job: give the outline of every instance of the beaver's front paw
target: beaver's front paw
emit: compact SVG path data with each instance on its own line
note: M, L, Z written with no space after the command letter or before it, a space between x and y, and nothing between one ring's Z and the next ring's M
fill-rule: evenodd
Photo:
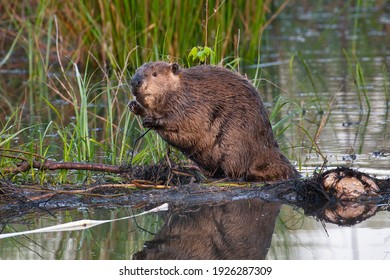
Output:
M145 114L145 110L144 109L137 101L134 100L129 102L128 106L131 112L137 115L139 115L143 116Z
M163 126L161 126L161 121L158 119L148 116L143 119L143 126L146 128L155 129L159 129Z

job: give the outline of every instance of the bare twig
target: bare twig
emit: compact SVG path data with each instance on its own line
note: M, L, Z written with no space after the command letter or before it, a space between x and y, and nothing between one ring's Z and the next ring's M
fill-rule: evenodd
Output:
M34 160L32 161L24 161L16 167L9 167L2 169L6 173L19 173L28 171L32 168L36 168L40 170L57 170L61 169L74 170L103 171L104 172L115 173L120 174L125 172L126 170L119 166L105 164L93 163L68 162L57 162L49 160L46 160L42 162Z

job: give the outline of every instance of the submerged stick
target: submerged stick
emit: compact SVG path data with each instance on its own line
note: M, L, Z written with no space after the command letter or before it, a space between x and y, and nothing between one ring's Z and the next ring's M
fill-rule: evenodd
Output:
M38 229L28 231L0 234L0 239L35 233L60 232L65 231L82 230L90 228L102 224L122 220L128 219L140 216L151 213L159 212L164 211L168 211L168 204L164 202L164 204L147 211L134 215L124 217L110 220L90 220L86 219L67 223Z

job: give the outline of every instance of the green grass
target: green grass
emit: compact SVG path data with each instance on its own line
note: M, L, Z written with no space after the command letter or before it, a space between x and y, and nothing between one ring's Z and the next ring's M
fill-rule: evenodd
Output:
M0 69L12 68L12 58L19 57L26 58L25 64L16 69L26 70L25 85L20 86L20 99L11 100L0 85L0 154L0 168L16 164L20 155L29 160L48 158L60 161L98 162L113 164L128 164L131 159L133 164L145 164L159 161L166 153L167 145L155 132L150 131L135 144L135 140L145 132L140 119L129 112L126 104L132 98L128 82L134 70L146 61L157 60L174 61L188 67L201 63L220 64L234 70L241 70L243 65L252 65L260 61L261 46L269 38L264 38L262 32L272 18L280 12L288 1L281 1L279 7L269 1L240 0L231 5L223 1L164 1L164 5L155 0L103 1L18 1L12 4L8 1L0 0L0 30L6 35L4 56L0 61ZM289 66L290 77L286 85L274 85L260 68L256 66L252 81L256 87L274 87L281 97L272 96L273 103L270 118L278 140L283 140L283 135L294 126L302 128L292 143L288 143L283 147L291 147L287 154L292 158L299 159L294 149L306 141L308 150L313 149L320 126L315 135L310 135L311 125L318 125L323 118L322 114L329 111L328 101L320 96L322 81L301 51L291 55ZM363 66L359 64L355 54L347 54L349 70L356 82L358 103L370 109ZM81 181L92 178L89 172L73 173L60 170L50 177L47 173L31 170L29 174L17 176L41 182L51 180L56 182ZM302 103L289 99L290 92L314 92L313 98ZM306 108L316 109L314 115L308 115ZM385 97L389 99L388 86L385 82ZM356 21L355 30L360 25ZM299 118L298 124L292 121Z
M166 1L161 6L161 1L149 0L111 1L91 1L61 2L48 0L42 1L21 1L12 4L8 1L0 0L0 11L3 16L0 27L10 38L6 54L0 62L0 67L7 67L12 58L19 55L26 57L27 85L24 89L23 107L15 110L14 101L2 103L3 113L0 119L3 124L0 134L1 166L11 166L19 162L17 149L29 160L41 160L48 158L60 161L99 162L114 164L128 164L131 158L134 164L142 164L159 161L165 154L167 147L165 142L152 130L134 145L136 139L145 132L140 120L128 111L127 102L131 99L128 81L133 71L145 61L156 60L177 61L186 67L200 63L223 64L236 69L242 56L251 61L255 61L258 55L259 31L267 19L267 12L271 6L267 1L238 1L233 5L218 1L210 0L200 3L196 1ZM37 173L32 169L29 174L17 176L41 182L51 180L63 183L74 177L66 171L58 171L52 179L44 172ZM76 173L76 181L83 181L91 176L88 172ZM30 114L33 118L23 117Z
M262 29L271 8L270 2L265 0L241 0L231 3L216 0L198 1L185 0L181 1L171 0L162 2L155 0L106 1L102 0L93 1L85 0L70 2L61 2L48 0L40 1L20 1L11 4L9 1L1 0L0 5L6 14L5 21L1 28L11 27L16 31L21 31L21 40L25 40L25 51L29 56L29 73L36 74L36 62L47 66L53 50L53 42L55 37L54 16L58 22L58 31L61 37L61 50L71 61L83 64L90 53L106 66L115 68L134 67L145 61L160 59L164 57L186 63L186 56L193 46L218 47L213 50L220 59L231 56L242 57L255 61L257 55Z

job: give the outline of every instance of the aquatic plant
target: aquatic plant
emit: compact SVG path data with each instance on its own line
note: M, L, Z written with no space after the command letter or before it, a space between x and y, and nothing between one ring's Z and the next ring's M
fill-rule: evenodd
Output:
M29 114L38 117L21 119L17 113L6 122L1 133L2 145L9 162L15 152L10 140L20 135L19 149L26 151L31 159L55 158L60 161L101 162L115 164L129 164L129 159L134 164L160 161L166 150L166 143L153 132L146 133L138 142L134 141L145 132L140 121L127 110L127 102L130 98L127 81L132 71L145 61L159 59L179 61L188 65L205 62L216 64L221 62L234 68L241 54L245 53L248 60L257 58L259 39L252 40L262 34L261 26L266 22L271 1L238 1L234 5L212 0L206 0L201 3L194 1L167 1L161 6L159 1L79 1L74 3L51 1L22 1L11 3L1 0L0 9L3 13L3 20L0 26L11 40L6 55L1 61L0 67L9 67L9 58L18 54L27 57L27 76L26 102ZM70 177L68 171L61 171L59 182L66 182ZM48 179L45 173L38 179L32 169L30 178L43 182ZM189 58L191 46L204 46L193 48L194 60ZM84 180L90 175L83 173L77 180ZM204 57L200 56L205 50L209 51ZM12 118L16 125L11 125Z
M10 151L17 148L33 157L49 158L63 161L100 162L114 164L140 164L159 161L167 152L166 143L151 130L138 141L134 141L146 132L139 119L131 114L127 108L127 102L131 98L128 80L136 68L146 61L153 60L177 61L185 67L201 63L220 64L248 75L263 94L263 87L272 87L271 94L266 94L265 101L272 101L270 116L275 133L283 148L292 159L302 158L295 153L302 154L313 149L319 152L314 143L320 135L321 125L326 123L332 102L321 96L321 87L324 82L314 68L306 54L300 51L292 53L287 68L290 76L286 84L276 84L269 76L279 77L279 73L269 73L260 66L262 47L267 46L268 37L263 37L264 28L280 13L289 1L242 1L233 2L208 0L200 1L165 1L163 6L160 1L147 0L113 1L78 1L73 3L53 1L20 1L16 3L0 0L0 29L5 36L0 39L5 51L0 61L0 68L6 70L18 67L25 75L23 85L13 86L19 92L12 102L6 97L0 99L0 141L3 152L10 156L16 153ZM356 56L349 55L350 74L356 79L358 93L357 100L361 107L370 108L370 102L366 88L365 65L353 62ZM293 92L310 92L314 95L301 102L291 98ZM69 180L69 171L57 172L60 183ZM15 163L19 160L1 157L0 167ZM388 101L387 75L384 71L385 96ZM91 178L89 173L83 173L77 180ZM15 57L26 58L24 64L19 64ZM0 97L5 96L4 87L0 87ZM37 180L44 181L48 178L46 174ZM251 64L253 71L244 67ZM6 84L0 76L1 85ZM35 173L31 170L31 176L35 178ZM302 128L297 132L294 127ZM356 21L356 30L360 23ZM294 149L302 146L306 149Z

